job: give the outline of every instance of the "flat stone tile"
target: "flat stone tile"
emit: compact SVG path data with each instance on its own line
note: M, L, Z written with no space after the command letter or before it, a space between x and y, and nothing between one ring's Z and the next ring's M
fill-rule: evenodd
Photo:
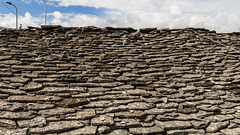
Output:
M46 104L32 103L27 103L26 106L28 110L38 110L51 109L55 107L55 105L54 104L44 103Z
M97 131L97 126L85 126L85 127L74 130L67 132L61 133L58 135L96 135Z
M111 135L129 135L128 131L123 129L119 129L115 130L108 134Z
M165 131L161 128L157 126L152 126L154 127L144 127L130 128L129 131L131 134L140 134L138 135L147 134L160 134L164 132Z
M87 104L89 103L89 100L85 98L66 98L61 101L56 103L57 106L62 107L70 107L68 108L72 107L75 107Z
M10 96L8 99L8 101L13 102L30 102L45 101L43 102L52 101L58 101L62 99L62 98L54 96L38 95L34 96L26 95L23 95L19 96Z
M154 106L155 105L143 102L135 102L133 103L129 103L127 106L128 109L133 110L144 110L153 108Z
M27 133L28 128L27 130L27 128L21 129L7 129L0 127L0 135L26 135Z
M31 82L27 84L23 87L20 87L21 90L28 91L34 91L39 90L43 88L43 85L41 83Z
M99 108L104 108L108 107L113 106L113 103L110 101L92 101L88 104L84 106L86 107L89 108L96 108L94 107Z
M24 112L15 112L1 111L0 114L0 118L3 119L19 120L24 120L29 119L35 117L35 115L32 111Z
M47 126L43 127L32 128L28 131L33 134L36 133L42 134L51 133L59 133L72 129L80 128L84 126L80 121L61 121L57 122L50 122Z
M215 133L227 127L230 123L227 121L223 122L211 123L210 124L206 129L206 132L209 133Z
M17 128L17 125L15 121L7 119L0 119L0 127L6 127L8 129L13 129Z
M116 122L115 121L115 126L119 128L128 128L137 127L141 126L141 123L135 119L120 119L120 121Z
M24 108L24 104L19 103L15 102L16 103L1 101L0 99L0 111L15 111L20 110Z
M90 119L96 116L96 113L94 109L83 109L75 113L69 114L67 114L65 119L70 119L68 120L72 119L75 120L73 119L78 120L76 119L83 120Z
M202 129L198 130L194 129L186 129L182 130L173 130L167 131L167 134L170 135L175 135L188 134L186 135L191 134L205 134L205 131Z
M155 121L156 126L160 127L165 130L171 130L182 129L191 128L192 126L191 122L187 121L169 121L163 122L159 121Z
M97 117L95 117L92 119L91 120L91 124L95 126L108 125L113 125L114 123L113 117L105 115L101 115Z
M46 122L46 118L39 116L40 117L36 117L30 120L23 120L17 121L19 127L22 128L36 127L37 126L42 127L46 125L47 123Z
M240 128L234 128L232 129L225 129L221 130L221 134L222 133L225 135L239 135L240 133Z
M61 115L70 113L70 114L75 112L75 109L71 108L67 108L57 107L58 108L43 110L41 110L37 113L46 117L57 115Z

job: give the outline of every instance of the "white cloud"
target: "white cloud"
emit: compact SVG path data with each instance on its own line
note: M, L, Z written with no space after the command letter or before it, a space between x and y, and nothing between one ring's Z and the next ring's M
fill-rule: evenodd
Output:
M129 27L140 28L147 27L170 28L175 28L198 27L210 29L219 32L228 32L239 31L240 25L240 7L239 9L240 1L238 0L48 0L49 4L54 4L58 6L85 6L99 8L103 8L107 9L103 13L104 17L100 16L96 16L88 14L74 13L62 13L61 11L57 11L48 14L48 24L57 24L65 26L89 26L91 25L101 27L109 26L122 27ZM19 17L25 22L29 25L39 26L44 23L44 18L33 17L30 13L26 13L25 16ZM14 27L15 25L14 14L7 14L5 15L0 15L0 22L1 26L10 27ZM30 0L22 0L25 1L32 1ZM39 0L34 0L39 2Z
M29 26L39 26L39 24L41 24L42 19L37 17L33 17L29 12L26 12L24 16L19 16L18 23L19 28L21 23L23 28ZM14 14L10 13L11 14L0 14L0 21L1 27L5 27L16 28L16 16Z
M238 31L238 28L240 28L240 16L239 14L240 10L238 6L240 5L240 0L48 0L52 2L57 2L59 6L69 6L76 5L93 7L98 8L103 8L110 9L105 12L107 16L104 18L98 18L97 20L105 19L102 24L96 24L99 26L103 25L114 26L129 26L137 28L144 27L160 27L158 28L166 27L173 28L196 27L202 27L216 30L219 32L227 32ZM68 18L72 21L78 21L75 16L72 18Z
M98 26L103 26L103 19L100 18L96 16L90 15L80 14L62 13L58 11L52 12L54 13L48 14L51 16L50 23L55 25L59 25L59 24L63 26L77 26L75 27L84 26L91 26L89 25Z

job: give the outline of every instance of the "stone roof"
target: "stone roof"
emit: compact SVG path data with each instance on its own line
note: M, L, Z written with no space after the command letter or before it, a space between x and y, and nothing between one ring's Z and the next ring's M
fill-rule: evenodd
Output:
M22 30L0 29L0 135L23 135L58 134L62 135L93 134L127 135L132 134L167 134L171 135L186 134L193 134L240 135L240 58L240 33L218 33L204 29L187 28L183 29L166 29L146 28L138 30L131 28L116 28L78 27L44 26L40 28L31 27Z

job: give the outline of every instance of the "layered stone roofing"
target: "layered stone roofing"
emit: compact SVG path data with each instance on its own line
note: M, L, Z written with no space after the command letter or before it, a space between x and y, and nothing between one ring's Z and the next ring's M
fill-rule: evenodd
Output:
M70 28L55 26L44 26L40 28L31 27L22 30L0 29L0 135L33 135L48 134L71 135L86 134L90 135L99 134L121 135L136 134L167 134L171 135L190 134L239 135L240 131L240 53L240 37L239 33L222 34L204 29L195 29L191 28L181 29L164 29L148 28L137 30L130 28L114 28L110 27L102 28L92 27Z

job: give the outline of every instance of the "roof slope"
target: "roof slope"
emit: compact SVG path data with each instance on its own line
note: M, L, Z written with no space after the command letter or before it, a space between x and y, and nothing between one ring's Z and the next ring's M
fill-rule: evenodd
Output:
M238 33L226 34L220 34L204 29L164 29L148 28L137 30L130 28L115 28L107 27L102 29L94 27L68 28L57 26L48 27L23 29L24 30L0 29L0 134L11 135L18 134L22 135L29 134L47 134L58 133L62 135L87 134L109 134L113 135L142 134L227 134L236 135L240 134L240 111L240 99L239 95L240 81L240 63L239 54L240 37Z

